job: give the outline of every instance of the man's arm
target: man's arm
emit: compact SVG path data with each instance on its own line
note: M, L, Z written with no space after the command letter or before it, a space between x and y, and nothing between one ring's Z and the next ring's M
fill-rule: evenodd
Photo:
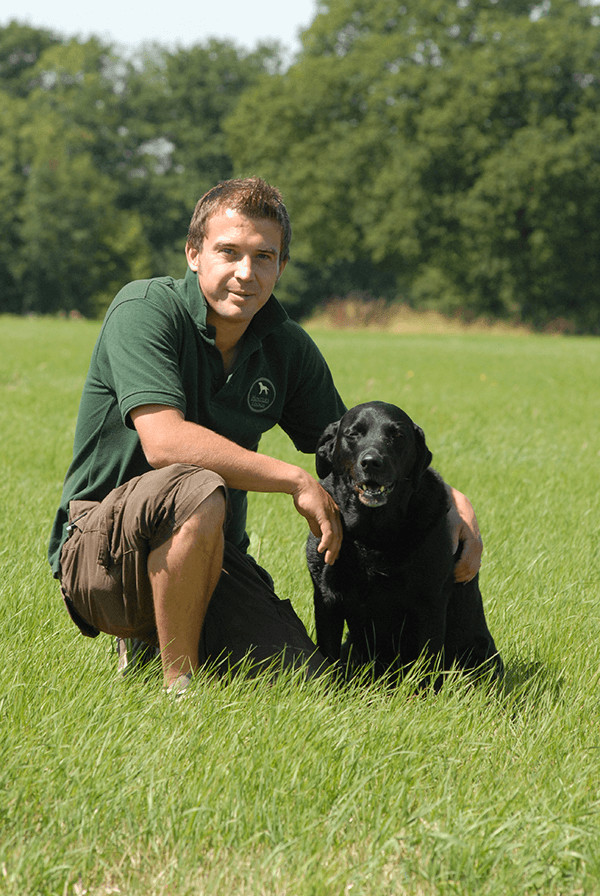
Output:
M447 490L451 505L448 514L448 522L451 529L454 554L458 550L459 544L463 542L463 548L459 560L455 566L454 575L455 581L465 583L473 579L480 569L483 548L483 544L476 516L470 501L460 492L446 484Z
M307 521L312 533L320 539L319 552L324 553L326 563L333 564L340 550L342 533L339 510L331 497L310 474L299 467L244 448L207 428L185 420L181 410L163 405L143 405L130 412L130 417L138 434L148 463L156 469L175 463L195 464L220 474L230 488L259 492L278 492L290 494L293 498L296 509Z

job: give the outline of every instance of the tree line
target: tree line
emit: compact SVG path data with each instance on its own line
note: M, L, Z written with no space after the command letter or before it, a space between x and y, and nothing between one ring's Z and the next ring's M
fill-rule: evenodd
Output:
M139 277L183 274L185 233L196 199L219 179L257 173L281 188L294 225L292 259L276 292L295 317L302 317L327 298L351 293L447 311L519 319L540 327L561 318L579 332L600 331L600 9L582 0L433 0L332 0L322 3L292 65L284 66L282 47L263 43L248 51L225 41L210 40L187 49L168 50L156 44L128 59L97 38L84 42L13 22L0 31L0 312L100 314L124 282Z

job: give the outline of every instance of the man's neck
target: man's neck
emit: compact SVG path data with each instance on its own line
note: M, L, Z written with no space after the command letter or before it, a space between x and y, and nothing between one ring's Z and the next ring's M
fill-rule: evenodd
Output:
M243 340L243 338L248 326L248 322L239 325L233 324L228 324L221 321L215 326L216 335L215 338L215 344L222 356L225 373L229 373L233 366L238 356ZM209 319L207 319L208 324L213 322Z

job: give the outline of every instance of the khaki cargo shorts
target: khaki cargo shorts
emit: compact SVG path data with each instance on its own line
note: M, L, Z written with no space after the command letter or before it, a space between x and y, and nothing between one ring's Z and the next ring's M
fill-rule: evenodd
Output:
M147 570L147 560L150 552L168 540L212 492L219 488L226 490L224 480L217 474L193 465L176 464L138 476L114 490L102 502L72 501L69 508L70 533L61 553L61 591L70 616L84 634L93 637L103 632L123 638L137 638L151 645L158 645L152 596ZM275 593L269 574L252 559L225 541L223 570L206 615L199 646L200 663L215 663L222 671L245 658L261 663L282 657L285 665L305 664L309 674L320 674L327 666L289 602L280 600Z

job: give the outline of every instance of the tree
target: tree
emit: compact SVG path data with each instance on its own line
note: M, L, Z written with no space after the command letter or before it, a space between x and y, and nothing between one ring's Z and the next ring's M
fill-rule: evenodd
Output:
M534 8L520 0L425 0L398 5L388 0L330 0L303 37L303 51L288 73L263 80L244 96L225 129L233 136L234 127L246 134L245 142L229 145L238 168L258 170L282 188L295 222L294 258L305 266L334 272L327 285L332 292L337 271L353 266L382 272L394 280L396 289L418 302L506 315L517 312L541 325L548 318L563 314L588 327L599 324L598 236L600 159L598 149L600 19L574 0L548 0Z
M0 92L0 100L6 111L0 131L0 145L5 149L0 167L0 193L8 204L3 211L3 261L0 310L49 312L75 310L92 316L126 280L149 273L149 250L138 213L118 207L118 183L102 170L101 160L106 153L106 141L97 115L116 100L114 86L103 71L109 50L94 40L87 42L50 43L27 70L27 97Z
M51 32L43 29L35 29L12 20L6 28L0 28L0 82L3 91L17 97L26 97L31 90L32 78L32 70L45 50L61 42L59 37Z
M23 192L23 176L19 166L19 136L23 114L23 101L0 91L0 311L20 311L20 292L18 280L14 275L12 268L21 247L18 235L19 219L18 211Z
M153 273L162 274L186 270L183 248L190 218L197 199L217 182L233 176L233 168L221 125L222 119L232 110L241 94L266 70L276 70L279 65L279 52L276 46L260 46L253 52L242 51L228 41L210 40L205 44L170 52L158 46L149 49L128 72L122 97L126 108L121 131L124 150L119 171L122 207L139 210L143 217L153 259Z
M21 210L22 220L20 231L22 244L18 263L13 266L21 285L22 311L50 312L75 310L92 317L105 308L125 282L148 275L150 268L149 250L139 213L118 208L118 185L95 167L91 153L79 144L82 136L76 132L65 132L63 117L46 113L41 134L37 123L29 132L31 140L31 163Z
M134 62L118 58L110 47L95 39L82 43L14 24L0 31L0 312L51 312L76 310L87 315L100 314L123 283L133 278L169 274L181 277L185 270L184 243L195 200L218 180L232 176L232 166L220 125L222 116L232 109L240 93L267 69L277 70L279 54L275 47L260 47L253 53L244 53L228 43L209 41L207 45L172 53L155 46Z

